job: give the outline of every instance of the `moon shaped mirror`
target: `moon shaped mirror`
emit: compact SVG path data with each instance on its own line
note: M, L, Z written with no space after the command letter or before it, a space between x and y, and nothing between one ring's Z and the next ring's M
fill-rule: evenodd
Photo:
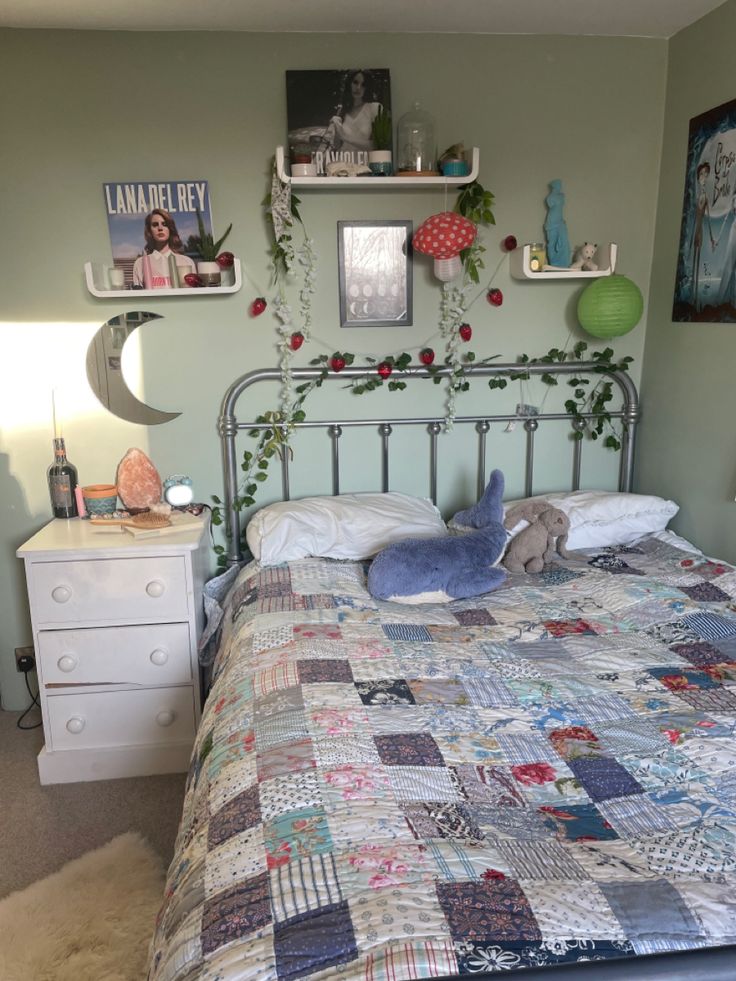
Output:
M178 417L180 413L159 410L139 400L129 388L123 375L122 367L124 346L129 337L139 326L153 320L160 319L160 315L142 311L130 312L113 317L96 332L89 345L87 352L86 367L89 384L102 405L111 412L124 420L144 425L156 425L168 422Z

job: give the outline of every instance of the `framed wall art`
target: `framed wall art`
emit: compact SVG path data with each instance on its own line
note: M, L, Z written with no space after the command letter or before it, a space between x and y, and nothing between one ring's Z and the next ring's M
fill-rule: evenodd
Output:
M412 279L411 246L412 222L408 220L338 221L339 304L340 308L340 326L346 327L389 326L408 326L412 324Z
M683 208L672 316L676 322L736 322L736 99L690 119Z

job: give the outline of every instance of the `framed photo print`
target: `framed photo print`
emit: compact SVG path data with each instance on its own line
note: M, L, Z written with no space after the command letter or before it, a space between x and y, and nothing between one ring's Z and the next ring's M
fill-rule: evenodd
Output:
M291 159L315 163L318 175L324 175L326 163L337 161L367 165L367 153L374 148L372 137L372 125L380 107L390 112L390 74L388 69L353 68L329 70L290 70L286 72L288 142Z
M387 220L379 221L338 221L339 302L340 308L340 326L345 327L378 326L408 326L412 324L412 279L411 246L412 222L408 220Z
M690 119L684 196L672 318L678 322L719 322L736 323L736 99Z

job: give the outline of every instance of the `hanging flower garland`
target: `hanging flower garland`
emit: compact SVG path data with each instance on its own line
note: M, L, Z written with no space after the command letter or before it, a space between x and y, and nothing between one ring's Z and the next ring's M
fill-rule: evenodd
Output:
M304 230L298 208L300 201L291 192L291 185L280 180L274 164L272 177L271 194L266 198L267 212L273 228L274 242L271 251L273 270L273 284L278 291L273 303L275 316L279 322L278 330L279 334L278 351L282 385L280 397L281 414L285 422L293 429L294 393L291 365L294 353L311 338L312 317L311 313L312 297L316 291L317 259L313 241ZM286 295L286 281L300 270L296 267L301 267L302 279L299 291L299 326L295 326L293 312ZM293 234L295 220L303 227L303 243L299 246L294 245Z

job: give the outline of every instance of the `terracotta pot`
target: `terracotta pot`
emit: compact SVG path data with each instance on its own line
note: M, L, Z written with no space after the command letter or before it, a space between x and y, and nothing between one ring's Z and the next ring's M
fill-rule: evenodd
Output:
M117 502L117 488L115 485L103 484L89 485L82 487L82 494L87 512L92 516L98 516L106 514L111 514L116 510Z

